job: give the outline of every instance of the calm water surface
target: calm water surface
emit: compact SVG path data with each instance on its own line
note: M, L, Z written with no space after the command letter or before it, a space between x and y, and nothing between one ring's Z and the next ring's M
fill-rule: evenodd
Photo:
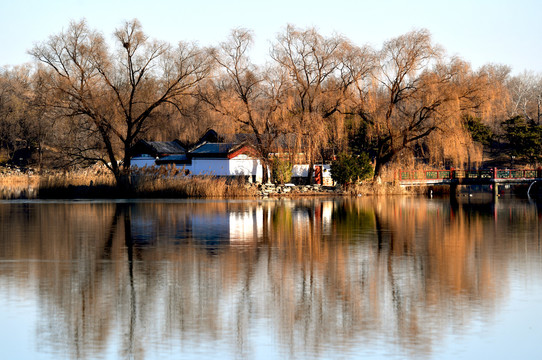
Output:
M542 352L542 252L541 248L542 208L523 199L502 199L495 203L450 204L448 200L397 197L389 199L333 199L329 200L126 202L0 202L0 357L7 359L194 359L239 358L260 359L367 358L490 359L538 358Z

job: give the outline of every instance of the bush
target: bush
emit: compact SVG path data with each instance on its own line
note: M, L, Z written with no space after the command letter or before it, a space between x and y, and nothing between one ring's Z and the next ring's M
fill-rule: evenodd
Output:
M505 139L508 143L509 151L511 156L516 156L520 158L528 158L530 162L534 163L540 160L542 149L542 126L535 123L520 116L517 116L503 122L504 135Z
M275 183L283 184L291 181L292 174L292 170L293 166L290 162L286 160L282 160L278 158L274 158L272 164L272 177Z
M354 183L373 177L373 168L371 163L367 154L363 153L363 154L355 156L344 154L339 155L337 159L331 164L331 175L334 181L342 185Z
M482 123L480 118L473 117L467 114L463 119L463 123L465 127L469 132L473 140L480 143L484 145L490 145L491 141L493 137L493 134L490 128Z

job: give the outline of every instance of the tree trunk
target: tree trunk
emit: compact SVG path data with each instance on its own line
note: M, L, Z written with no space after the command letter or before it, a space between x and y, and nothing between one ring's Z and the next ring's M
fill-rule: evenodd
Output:
M309 166L306 181L307 185L313 185L314 181L313 174L314 163L313 156L313 144L311 139L309 139L309 148L308 152L309 160L308 158Z
M375 163L374 175L373 179L377 179L377 178L381 177L382 168L382 164L381 159L377 157Z
M270 178L268 175L268 172L269 166L268 162L269 161L261 159L262 171L262 183L264 184L272 180Z
M119 191L120 194L127 196L132 192L132 185L131 172L127 169L123 169L119 171L119 173L114 177L116 177L117 187Z
M307 181L306 179L308 185L313 185L314 183L314 175L313 177L314 172L313 170L314 166L314 162L312 158L312 156L309 161L309 165L307 177Z

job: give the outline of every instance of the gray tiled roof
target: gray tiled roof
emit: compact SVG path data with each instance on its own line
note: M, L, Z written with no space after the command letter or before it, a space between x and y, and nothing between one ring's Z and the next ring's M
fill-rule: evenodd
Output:
M225 155L229 153L233 149L239 146L239 144L233 143L204 143L191 151L190 154L207 155Z
M178 154L176 155L171 155L163 157L157 160L156 161L157 164L166 163L184 163L191 162L186 154Z
M186 151L185 150L181 145L176 142L172 141L168 142L152 141L147 141L147 142L157 153L166 154L178 154L183 153Z

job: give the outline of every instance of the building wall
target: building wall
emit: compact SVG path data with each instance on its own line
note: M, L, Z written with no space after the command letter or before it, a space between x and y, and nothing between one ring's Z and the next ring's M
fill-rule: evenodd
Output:
M299 164L297 165L293 165L292 174L293 182L301 182L302 184L304 177L305 179L308 175L309 164ZM322 167L322 185L327 186L333 186L334 183L331 177L331 166L327 164L314 164L314 168L318 167ZM313 175L314 177L314 172Z
M263 176L263 168L259 160L250 157L244 154L241 154L232 159L220 158L193 158L191 165L176 165L179 169L183 168L188 171L193 175L233 176L243 176L250 177L257 182L262 182ZM157 166L153 157L136 157L132 158L132 166L142 168L146 166L151 167ZM307 177L308 165L293 165L293 177ZM331 181L329 174L328 165L324 165L323 177L325 185Z
M153 167L156 165L155 160L154 158L149 156L150 157L133 157L131 160L131 166L134 167L142 168L146 166L149 167Z
M244 155L240 155L233 159L201 158L193 158L191 167L186 167L194 175L203 175L226 176L248 176L255 177L257 182L261 181L263 172L262 167L259 160L249 158Z
M229 171L231 176L232 175L255 176L257 182L261 182L263 175L263 169L261 165L259 160L252 159L248 158L245 159L237 157L230 160L230 166Z
M193 158L191 166L187 167L188 170L190 170L192 175L204 175L225 176L229 175L229 168L228 159L197 158Z

